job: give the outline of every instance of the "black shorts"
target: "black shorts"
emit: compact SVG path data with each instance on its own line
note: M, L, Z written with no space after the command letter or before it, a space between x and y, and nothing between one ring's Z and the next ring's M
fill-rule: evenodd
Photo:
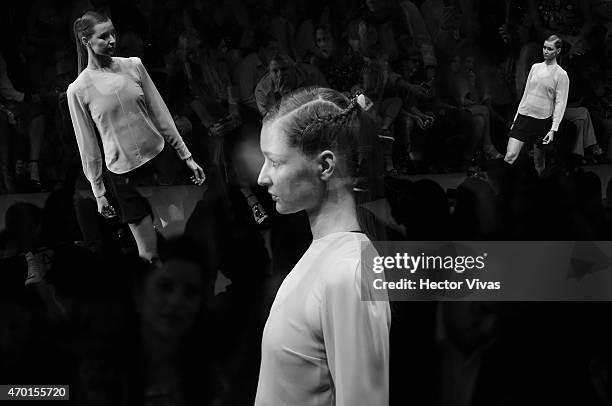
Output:
M544 119L539 119L519 114L517 117L511 130L509 136L523 142L531 142L541 146L543 139L550 130L552 125L552 117Z
M174 179L179 172L180 160L167 145L158 155L143 165L131 171L121 174L114 173L105 168L103 174L103 179L106 189L106 195L109 202L115 209L120 223L136 223L148 216L152 216L152 209L148 200L138 192L137 187L142 186L153 186L159 183L159 178ZM174 176L170 175L172 172Z

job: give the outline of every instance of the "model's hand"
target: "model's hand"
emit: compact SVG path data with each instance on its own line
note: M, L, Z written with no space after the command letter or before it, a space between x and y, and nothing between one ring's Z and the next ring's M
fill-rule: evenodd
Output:
M192 156L185 161L188 168L192 171L193 175L189 178L198 186L201 186L205 181L206 178L203 169L197 164L193 158Z
M110 219L116 217L116 212L113 206L109 204L108 200L107 200L106 196L102 195L104 196L96 197L97 206L98 208L98 212L106 219Z
M549 131L544 138L542 142L545 146L546 145L550 143L553 142L555 133L553 132L555 131Z

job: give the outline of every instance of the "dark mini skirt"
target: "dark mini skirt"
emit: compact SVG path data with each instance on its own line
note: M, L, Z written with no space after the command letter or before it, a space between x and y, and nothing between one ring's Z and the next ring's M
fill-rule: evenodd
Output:
M531 142L538 145L542 145L542 140L550 130L552 125L552 117L544 119L539 119L519 114L517 117L511 130L509 136L523 142Z
M174 178L178 172L181 164L179 159L173 152L171 148L166 145L163 151L153 158L138 168L122 174L117 174L110 171L105 167L103 174L103 180L107 191L106 195L109 202L116 210L119 222L123 224L136 223L148 216L152 216L153 212L148 200L138 192L137 187L142 186L153 186L157 184L161 178Z

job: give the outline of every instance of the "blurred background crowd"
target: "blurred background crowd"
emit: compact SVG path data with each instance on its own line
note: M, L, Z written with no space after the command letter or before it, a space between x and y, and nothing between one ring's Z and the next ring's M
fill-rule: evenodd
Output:
M553 32L564 39L561 64L570 75L571 96L556 150L565 159L578 163L609 163L612 106L610 54L612 47L610 2L602 0L521 0L505 1L451 0L404 1L392 0L352 1L184 1L60 1L42 0L27 2L8 1L3 6L0 47L1 106L0 123L0 193L48 190L65 181L76 164L74 139L62 102L68 84L76 77L75 50L71 29L74 19L91 8L110 14L119 34L118 56L140 56L152 74L191 149L203 154L212 148L209 136L224 136L255 123L282 95L301 86L320 85L349 93L362 89L373 102L372 112L379 119L380 133L391 141L385 166L389 174L465 171L472 163L504 154L507 135L531 65L542 60L541 44Z
M125 405L252 404L257 380L261 331L277 287L313 239L303 213L280 217L255 181L261 164L258 140L262 117L283 95L303 86L328 86L349 94L365 92L380 126L374 137L384 142L384 189L380 200L367 207L390 240L610 240L612 232L612 187L584 165L611 163L612 148L612 0L165 0L31 0L2 2L0 17L0 194L49 192L43 208L22 201L7 208L0 240L0 383L70 383L72 403L87 405ZM391 403L399 405L561 404L612 405L612 347L606 303L395 303L391 337ZM66 100L66 88L77 76L72 23L88 9L110 14L118 33L117 56L139 56L162 94L190 151L207 166L208 186L186 221L184 237L160 240L161 268L139 262L129 231L99 217L84 178ZM570 94L566 114L542 172L535 171L527 147L512 171L503 162L507 136L531 65L542 60L542 41L554 32L565 40L560 63L570 76ZM467 173L459 187L447 190L431 179L410 180L409 174ZM184 184L185 176L177 169L172 176L150 180L159 186ZM220 275L232 284L219 286Z

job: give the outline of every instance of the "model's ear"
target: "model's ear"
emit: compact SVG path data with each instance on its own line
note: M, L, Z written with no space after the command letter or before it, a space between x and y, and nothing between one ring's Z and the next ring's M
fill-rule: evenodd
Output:
M337 162L336 156L333 152L329 150L325 150L318 155L319 166L321 179L325 181L329 180L335 169Z
M81 39L82 45L87 46L89 41L88 40L86 37L81 37Z

